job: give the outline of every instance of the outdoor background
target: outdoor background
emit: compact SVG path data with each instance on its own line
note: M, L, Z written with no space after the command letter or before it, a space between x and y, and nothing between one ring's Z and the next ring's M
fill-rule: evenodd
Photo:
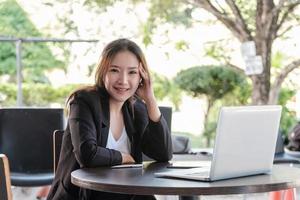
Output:
M299 1L275 1L275 5L269 5L278 16L270 14L268 10L262 10L262 16L257 18L257 1L214 1L210 5L210 1L152 0L143 1L135 0L120 1L100 0L74 0L70 1L56 0L27 1L15 0L0 0L0 107L17 107L16 43L7 39L28 38L44 38L97 40L97 42L80 43L60 42L22 42L22 76L23 106L36 107L64 107L65 100L72 90L81 85L94 84L94 70L103 47L109 42L118 38L129 38L141 46L145 54L152 73L155 93L160 105L173 107L172 133L190 136L193 147L212 147L219 107L226 105L279 104L284 106L281 124L281 130L285 136L300 118L299 68L300 60L300 18ZM241 44L247 41L256 41L256 55L262 55L264 71L260 74L245 74L246 64L241 51ZM213 5L220 13L210 10ZM269 32L263 31L271 27Z

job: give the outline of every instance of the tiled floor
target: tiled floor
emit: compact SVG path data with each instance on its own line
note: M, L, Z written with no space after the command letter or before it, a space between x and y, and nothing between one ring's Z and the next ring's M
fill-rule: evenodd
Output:
M272 200L269 197L268 193L258 193L256 194L236 195L225 195L227 196L222 195L208 196L201 196L200 200ZM37 187L33 188L28 188L14 187L12 188L13 194L13 200L32 200L36 199L36 193L41 189ZM158 196L157 199L160 200L178 200L178 196ZM297 189L297 195L299 199L300 197L300 188Z

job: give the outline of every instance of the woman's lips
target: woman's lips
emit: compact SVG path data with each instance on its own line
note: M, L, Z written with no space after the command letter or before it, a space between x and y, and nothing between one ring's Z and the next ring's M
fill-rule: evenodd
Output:
M118 92L122 93L127 91L130 89L128 88L124 88L114 87L114 89Z

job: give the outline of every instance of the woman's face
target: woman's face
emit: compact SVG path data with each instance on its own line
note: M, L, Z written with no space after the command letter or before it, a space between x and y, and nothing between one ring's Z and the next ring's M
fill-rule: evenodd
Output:
M140 78L139 69L139 62L137 58L134 54L129 51L123 51L116 54L116 55L112 61L111 66L108 67L108 70L104 77L104 84L106 89L110 95L112 100L119 102L125 102L129 98L134 95L138 87Z

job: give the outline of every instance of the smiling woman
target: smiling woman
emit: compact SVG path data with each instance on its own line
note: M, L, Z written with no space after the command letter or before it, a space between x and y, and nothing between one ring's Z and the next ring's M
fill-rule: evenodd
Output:
M68 120L68 124L64 134L60 158L55 176L48 199L116 199L155 199L155 196L137 195L130 195L100 192L93 191L77 187L71 183L71 172L79 168L90 167L112 166L124 164L142 163L142 153L157 161L169 161L172 157L172 146L170 132L166 121L159 111L153 91L152 84L147 64L144 55L138 45L127 39L118 39L108 44L104 49L102 53L100 62L97 67L95 85L83 88L76 91L68 98L67 104L69 112Z

